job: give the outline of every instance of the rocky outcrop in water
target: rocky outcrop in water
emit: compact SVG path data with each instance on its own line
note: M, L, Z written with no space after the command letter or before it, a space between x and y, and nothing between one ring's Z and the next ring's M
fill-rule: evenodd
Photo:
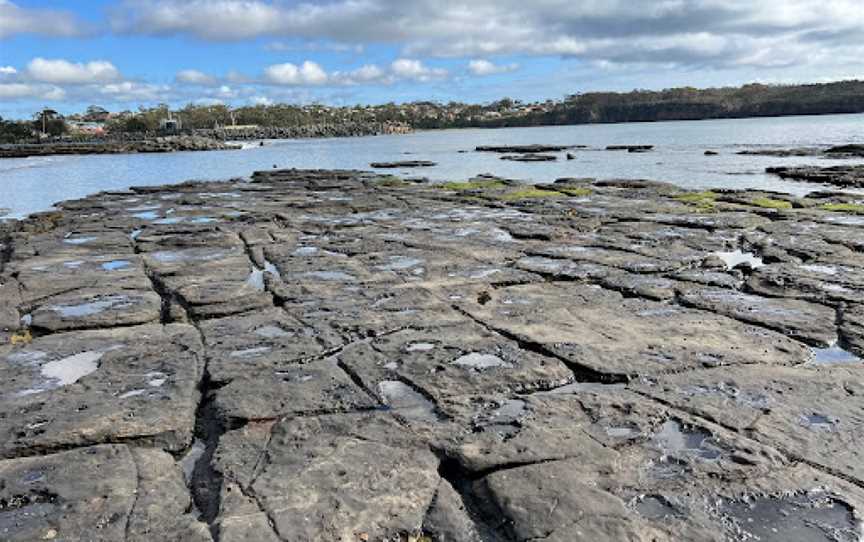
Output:
M782 178L786 179L816 183L823 183L843 187L859 188L864 186L864 165L846 165L826 167L813 166L787 167L768 167L765 172L777 175Z
M430 167L437 165L436 162L420 160L412 160L408 161L386 162L374 162L370 164L370 167L377 169L388 169L407 168Z
M740 151L736 154L743 155L772 156L777 157L808 156L820 156L828 158L855 158L864 157L864 145L858 144L849 144L829 147L774 148L750 149Z
M520 155L505 155L500 157L501 160L523 162L545 162L556 161L557 157L553 155L541 154L524 154Z
M501 145L477 146L474 150L478 152L488 152L508 154L515 154L519 155L530 154L554 152L558 152L566 150L581 148L585 148L585 146L579 145L555 145L532 144L528 145Z
M140 153L159 153L183 151L202 151L239 149L237 145L232 145L210 138L195 136L167 136L141 140L80 142L76 143L59 141L55 142L36 144L0 145L0 158L19 158L35 156L62 155L113 154Z
M0 244L0 536L3 540L382 541L650 540L858 542L864 508L864 375L864 216L846 208L856 197L825 193L803 199L761 192L693 193L655 182L566 180L533 188L490 176L435 187L362 172L277 170L255 174L251 182L221 182L142 187L61 203L58 210L5 227Z
M411 127L404 123L384 122L379 123L359 122L343 122L345 123L299 125L287 127L259 127L234 129L230 128L203 130L194 130L197 135L224 141L275 139L326 138L333 137L349 137L400 134L404 134L413 132Z

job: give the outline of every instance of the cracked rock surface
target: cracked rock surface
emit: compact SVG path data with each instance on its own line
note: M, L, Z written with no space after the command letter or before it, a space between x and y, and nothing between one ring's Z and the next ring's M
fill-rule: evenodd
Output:
M801 200L757 191L723 191L706 198L659 182L563 180L530 191L502 178L436 186L356 171L273 170L239 181L142 187L70 201L0 231L0 540L453 542L570 541L775 541L858 542L864 535L864 236L854 197L822 192Z

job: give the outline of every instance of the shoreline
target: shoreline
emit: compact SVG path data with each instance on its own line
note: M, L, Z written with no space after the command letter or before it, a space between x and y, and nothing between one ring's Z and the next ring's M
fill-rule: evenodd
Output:
M563 180L531 187L492 177L432 186L365 171L273 170L256 172L249 183L220 181L130 188L72 200L0 231L0 360L7 369L0 386L0 497L18 496L1 514L14 515L8 540L85 537L98 526L106 538L255 539L302 537L382 540L424 536L460 540L526 539L571 528L576 515L630 538L690 539L772 519L774 508L785 510L783 529L804 530L828 520L842 537L858 535L864 503L864 462L856 442L864 430L858 391L864 390L864 215L852 209L853 197L824 193L798 198L759 191L694 192L661 182Z

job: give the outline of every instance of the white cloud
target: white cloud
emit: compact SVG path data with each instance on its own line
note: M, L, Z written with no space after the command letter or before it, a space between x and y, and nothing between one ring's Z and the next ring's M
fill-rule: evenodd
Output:
M300 66L290 63L279 64L270 66L265 69L265 79L268 83L276 85L296 86L307 85L322 85L328 81L328 76L321 66L314 62L306 61Z
M354 70L349 74L351 78L361 81L372 81L380 79L385 76L385 71L376 65L365 65L355 70Z
M7 76L14 75L18 73L17 69L11 66L0 66L0 76Z
M188 69L186 70L182 70L176 74L175 79L177 82L204 86L208 86L216 84L216 78L194 69Z
M123 0L111 16L115 29L124 32L150 34L184 34L210 40L230 40L265 37L285 37L289 42L274 42L271 48L314 47L346 48L376 44L396 45L405 57L451 57L488 59L494 55L574 56L589 62L602 61L621 64L653 63L659 66L734 68L742 66L807 66L813 72L824 74L823 58L849 72L848 61L863 67L861 32L864 22L861 0L784 0L781 7L775 2L744 0L537 0L529 3L522 0L411 0L331 0L327 2L248 0ZM488 65L477 69L488 74ZM400 66L407 73L410 65Z
M134 102L159 101L164 100L166 93L173 91L171 87L164 85L158 85L128 81L123 82L94 86L95 91L104 96L117 102Z
M434 79L443 78L448 75L447 70L438 68L430 68L424 65L420 60L401 58L394 61L391 65L391 69L394 75L401 78L417 80L418 81L428 81Z
M505 73L514 71L518 69L518 64L498 65L484 59L476 59L469 61L468 68L471 73L478 76L484 76Z
M65 91L58 87L42 85L34 85L23 83L0 83L0 99L7 100L30 99L39 99L51 101L59 101L64 99L66 95Z
M32 9L20 7L8 0L0 0L0 39L20 34L36 34L52 36L77 36L86 32L85 25L76 19L74 15L66 11L43 9Z
M273 105L274 101L270 98L266 96L254 96L249 99L249 102L253 105L261 105L266 106Z
M59 84L85 84L115 81L122 78L119 72L110 62L98 60L86 63L74 63L60 59L46 59L37 57L28 64L26 74L29 79L40 82Z

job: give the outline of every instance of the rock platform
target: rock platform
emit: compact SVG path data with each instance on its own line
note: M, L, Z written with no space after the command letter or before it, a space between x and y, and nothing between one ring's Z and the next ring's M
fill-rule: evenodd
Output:
M220 182L144 187L61 203L58 209L0 229L0 540L337 541L859 541L864 499L864 216L855 213L853 196L821 192L803 200L760 192L691 193L654 181L568 181L530 187L489 177L437 186L355 171L276 170L255 174L250 182Z

